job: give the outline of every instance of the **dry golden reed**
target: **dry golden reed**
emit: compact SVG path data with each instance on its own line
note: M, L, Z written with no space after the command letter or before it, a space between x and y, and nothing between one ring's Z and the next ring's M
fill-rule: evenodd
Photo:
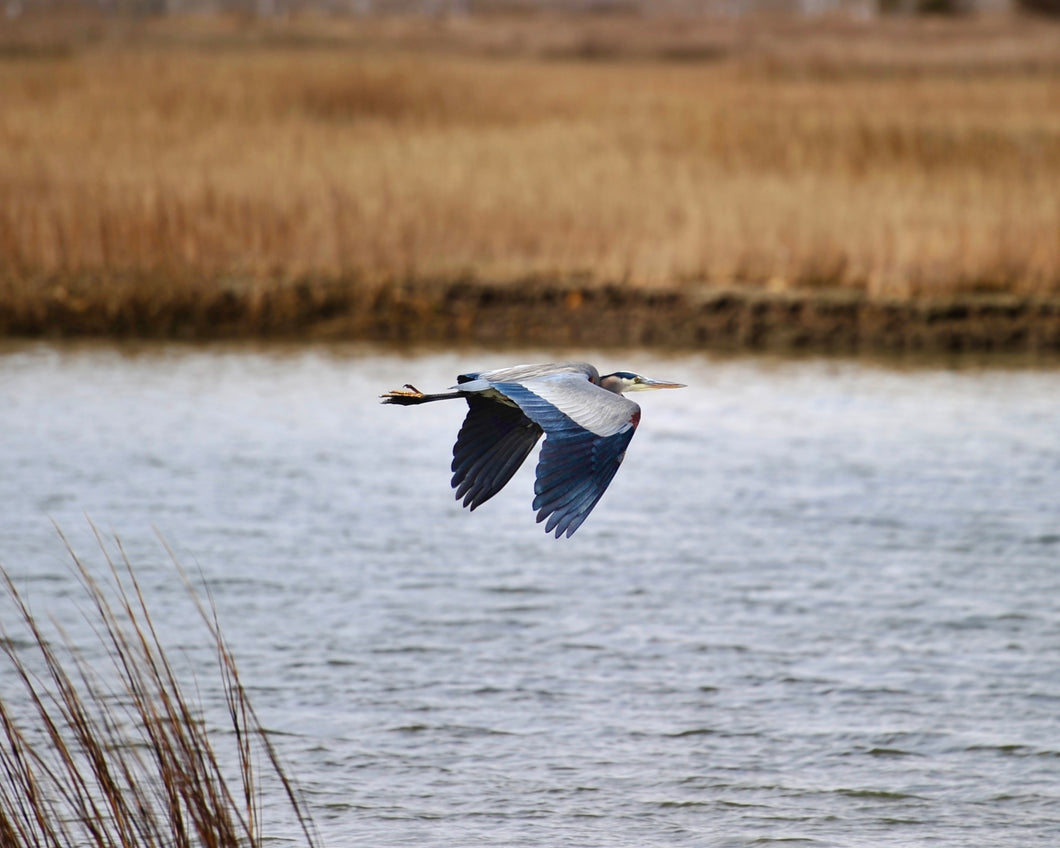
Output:
M284 773L240 681L235 661L218 627L215 611L202 605L192 591L217 661L229 723L226 731L206 722L202 709L185 693L199 687L194 677L182 679L167 655L132 566L117 539L109 544L96 534L110 573L87 566L71 549L86 609L82 612L99 641L94 645L75 643L58 622L42 620L6 570L0 567L0 663L4 685L0 690L0 844L6 848L80 848L158 848L174 846L209 848L258 848L270 842L262 811L270 788L288 798L307 847L319 842L299 796ZM258 767L262 756L272 769Z
M49 30L47 21L26 22L0 53L0 300L24 304L43 296L107 302L106 286L158 285L156 296L253 290L308 276L370 287L467 279L505 284L531 278L633 286L754 285L776 290L843 286L886 298L987 291L1034 295L1060 294L1060 26L1011 18L889 22L747 20L738 22L476 16L450 19L178 19Z

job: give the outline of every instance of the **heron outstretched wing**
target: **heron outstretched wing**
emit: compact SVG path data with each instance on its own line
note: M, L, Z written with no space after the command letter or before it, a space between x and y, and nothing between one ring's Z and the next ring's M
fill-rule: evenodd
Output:
M578 373L558 373L522 381L493 383L491 388L514 402L528 419L543 430L546 436L536 471L534 508L538 510L537 521L547 521L545 531L571 536L594 508L616 473L640 418L640 409L637 404L596 385Z
M519 408L477 395L471 394L466 397L469 408L453 449L452 483L457 499L463 498L463 505L473 510L499 492L522 464L542 434L542 429L528 418Z

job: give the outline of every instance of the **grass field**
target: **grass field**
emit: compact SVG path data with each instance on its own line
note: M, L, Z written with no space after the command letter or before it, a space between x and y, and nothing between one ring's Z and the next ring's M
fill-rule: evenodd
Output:
M1060 295L1060 25L1016 18L882 21L696 20L471 16L445 19L304 17L268 22L233 17L111 21L28 18L5 24L0 39L0 298L14 313L49 299L88 309L116 309L122 300L211 297L222 290L251 298L300 278L377 291L397 283L430 287L461 279L503 285L534 279L643 289L746 285L773 291L840 288L887 300L986 292L1033 296Z

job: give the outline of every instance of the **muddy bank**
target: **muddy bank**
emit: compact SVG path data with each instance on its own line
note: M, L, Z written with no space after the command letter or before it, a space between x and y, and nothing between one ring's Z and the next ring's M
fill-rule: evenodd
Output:
M265 286L184 288L142 284L71 287L42 284L35 298L0 298L0 335L11 337L98 337L206 340L249 338L353 339L392 342L449 342L528 345L653 346L694 349L847 352L973 352L1043 353L1060 351L1060 299L1036 299L1007 295L966 295L946 300L881 301L857 293L831 290L775 293L752 288L690 288L659 291L535 282L499 286L470 282L370 288L350 282L304 280Z

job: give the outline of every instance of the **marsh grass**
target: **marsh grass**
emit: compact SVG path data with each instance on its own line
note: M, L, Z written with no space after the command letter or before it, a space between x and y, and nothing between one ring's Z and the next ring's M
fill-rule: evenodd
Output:
M1053 297L1060 289L1060 26L1015 18L857 23L839 20L688 21L604 16L577 17L472 15L453 19L296 17L272 23L239 18L168 19L64 28L49 20L25 21L7 30L8 52L0 63L0 312L16 317L51 308L108 317L133 300L165 306L209 302L225 292L254 307L299 280L326 281L354 294L408 284L430 287L466 279L503 285L542 279L647 289L704 285L781 290L835 288L900 299L984 292Z
M268 843L262 815L264 777L271 776L289 803L309 846L316 842L313 827L248 698L233 657L221 633L214 610L188 587L214 650L229 724L228 731L210 727L168 658L131 564L116 539L117 560L96 534L109 566L106 574L96 575L70 550L87 607L85 614L99 642L97 652L73 641L59 622L42 622L7 572L0 569L5 598L0 644L6 663L0 695L0 845L11 848L193 846L204 848L250 848Z

